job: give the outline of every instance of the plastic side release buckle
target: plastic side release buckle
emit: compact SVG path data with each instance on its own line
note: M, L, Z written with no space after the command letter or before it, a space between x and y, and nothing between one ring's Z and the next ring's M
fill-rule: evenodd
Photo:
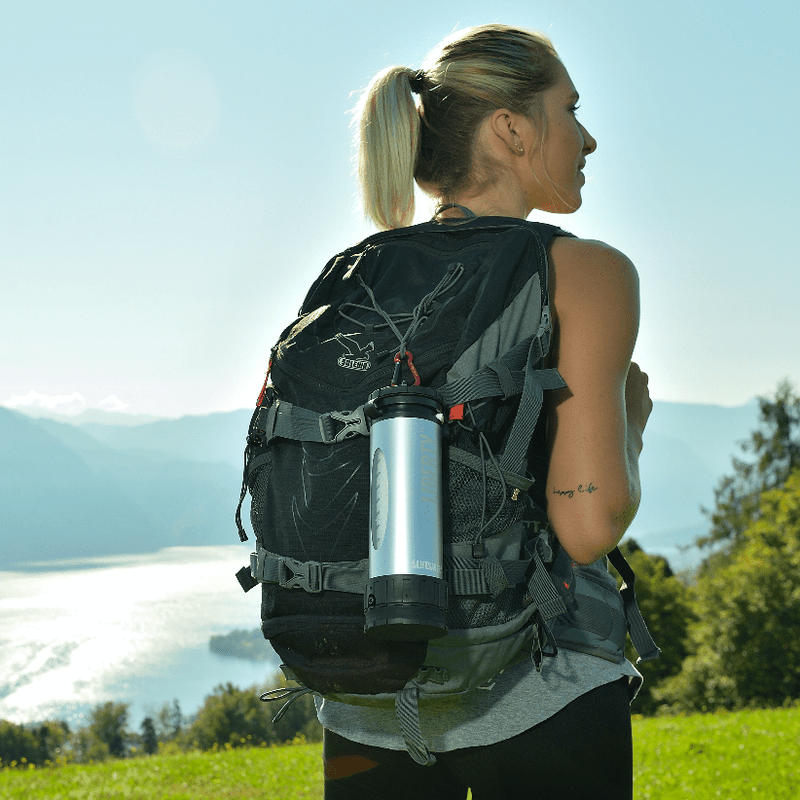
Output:
M319 418L319 424L322 442L326 444L338 443L346 439L359 435L365 435L369 434L363 406L361 406L352 411L334 411L321 414ZM335 432L335 423L342 423L343 427Z
M322 593L322 565L318 562L302 562L289 558L282 558L282 574L279 584L282 588L297 589L302 589L310 593ZM290 577L285 575L287 570L291 573Z
M423 666L420 670L416 678L417 684L432 683L442 685L446 684L450 678L448 669L439 667L427 667Z
M267 405L258 407L251 422L248 438L248 440L259 446L267 444L274 438L274 431L278 410L279 402L274 401Z
M258 585L258 581L252 576L251 569L251 565L243 566L236 574L236 577L243 591L247 592Z

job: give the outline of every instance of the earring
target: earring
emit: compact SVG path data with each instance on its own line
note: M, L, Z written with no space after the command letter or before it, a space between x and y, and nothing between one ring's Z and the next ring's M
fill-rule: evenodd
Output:
M519 155L523 155L524 153L524 149L519 140L515 141L515 146L516 150Z

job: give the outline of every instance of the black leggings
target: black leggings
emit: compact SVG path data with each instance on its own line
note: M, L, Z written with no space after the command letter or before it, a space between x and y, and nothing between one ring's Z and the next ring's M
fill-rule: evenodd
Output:
M354 743L326 729L324 740L325 800L465 800L469 786L474 800L517 800L539 798L562 800L628 800L632 797L632 742L627 678L599 687L579 697L553 716L518 736L492 745L460 749L436 755L437 763L429 768L419 765L404 751L395 751Z

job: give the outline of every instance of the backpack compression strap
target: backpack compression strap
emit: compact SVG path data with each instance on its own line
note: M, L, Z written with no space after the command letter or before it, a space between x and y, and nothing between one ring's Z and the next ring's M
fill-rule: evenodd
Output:
M501 560L489 555L475 558L472 543L453 543L445 546L446 556L455 566L445 569L445 576L451 592L456 595L486 595L496 597L503 591L524 581L531 565L535 562L535 568L527 581L527 586L545 619L550 619L566 611L563 601L554 587L543 562L543 553L539 547L529 547L528 558L517 560ZM329 590L361 595L368 580L368 560L337 562L300 561L273 553L259 547L257 552L251 553L249 572L253 582L250 588L258 583L268 583L291 589L302 589L311 594Z

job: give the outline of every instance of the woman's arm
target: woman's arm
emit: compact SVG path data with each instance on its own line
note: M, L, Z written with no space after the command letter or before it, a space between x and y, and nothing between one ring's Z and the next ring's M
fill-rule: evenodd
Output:
M554 311L554 332L551 364L559 369L569 388L553 394L548 421L550 456L547 484L548 517L560 542L574 561L587 565L614 548L637 513L640 497L638 459L642 446L642 434L652 406L647 389L647 377L630 361L638 331L639 315L638 275L632 262L620 252L602 243L561 237L553 241L551 252L551 298Z

